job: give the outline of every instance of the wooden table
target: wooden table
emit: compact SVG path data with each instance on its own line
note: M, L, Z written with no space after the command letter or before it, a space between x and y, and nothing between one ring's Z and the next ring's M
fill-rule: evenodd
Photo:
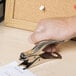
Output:
M28 38L29 38L29 36L33 33L31 32L30 32L22 30L11 28L6 27L2 26L4 24L0 24L0 66L2 66L14 61L18 61L19 57L19 54L23 51L27 50L33 47L34 45L31 43L30 42ZM57 60L53 59L55 60L50 60L50 61L39 65L30 69L30 70L38 76L76 76L76 42L71 41L69 42L68 42L64 44L62 44L60 48L60 52L63 58L59 60L59 59Z

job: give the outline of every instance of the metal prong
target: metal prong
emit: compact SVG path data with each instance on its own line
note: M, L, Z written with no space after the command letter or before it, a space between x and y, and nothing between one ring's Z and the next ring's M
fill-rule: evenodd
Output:
M28 68L36 61L41 57L37 57L37 58L32 61L33 62L28 62L28 63L24 69L23 67L24 70Z

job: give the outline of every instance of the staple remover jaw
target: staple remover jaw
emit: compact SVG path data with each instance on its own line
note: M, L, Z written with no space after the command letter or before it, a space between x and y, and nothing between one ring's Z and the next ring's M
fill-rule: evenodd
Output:
M32 61L30 62L29 60L25 60L20 64L18 65L20 66L24 65L23 71L24 70L28 68L36 61L40 59L40 57L38 57L36 58Z
M52 57L53 59L61 59L63 57L59 53L56 52L51 52L51 53L43 52L43 53L38 53L39 51L43 46L46 46L44 48L47 47L49 45L55 44L55 45L60 43L64 41L51 41L50 39L49 41L43 41L43 42L41 42L34 47L29 54L23 53L20 54L20 59L21 61L24 61L20 64L20 67L21 65L24 65L25 67L24 69L26 69L29 68L35 61L40 60L40 58L43 58L43 59L51 59ZM32 57L34 58L34 60L30 61L30 59ZM38 54L37 53L38 53Z

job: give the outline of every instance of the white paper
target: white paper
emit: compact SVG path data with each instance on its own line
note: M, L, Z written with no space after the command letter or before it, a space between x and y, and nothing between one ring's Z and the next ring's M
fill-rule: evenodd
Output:
M28 70L24 70L20 67L19 67L17 62L14 62L12 63L0 68L0 76L36 76L34 74L27 69Z

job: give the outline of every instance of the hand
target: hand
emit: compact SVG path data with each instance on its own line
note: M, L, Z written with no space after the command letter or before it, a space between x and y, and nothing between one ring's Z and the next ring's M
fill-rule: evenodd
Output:
M31 38L34 43L36 43L43 40L50 40L48 39L57 40L61 40L59 41L64 40L68 40L74 37L74 29L71 24L71 27L68 22L68 20L60 19L43 19L45 20L41 20L39 23L37 28L32 35Z
M69 23L63 20L57 19L51 19L53 20L49 19L45 19L45 20L40 21L37 28L32 35L31 38L34 43L36 43L42 40L47 40L45 39L49 40L47 39L58 40L67 40L71 39L74 35L73 36L74 32L73 30L75 30L68 25L68 24Z

